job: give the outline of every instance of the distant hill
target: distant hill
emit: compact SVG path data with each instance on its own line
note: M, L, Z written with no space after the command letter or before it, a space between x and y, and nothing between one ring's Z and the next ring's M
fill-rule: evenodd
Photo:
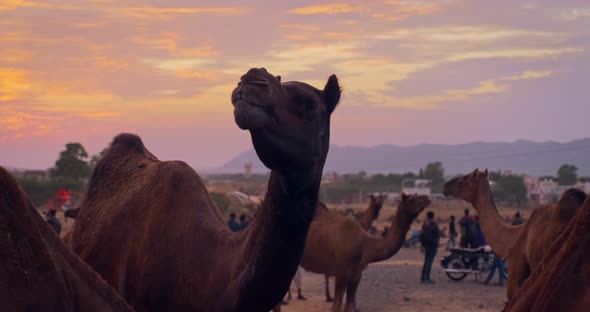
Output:
M522 140L510 143L491 143L479 142L457 145L425 144L407 147L392 145L381 145L372 147L332 146L325 167L325 172L333 171L342 173L364 171L371 173L387 173L392 172L401 173L410 171L417 172L429 162L441 161L447 174L465 173L476 168L487 168L495 170L511 170L516 173L526 173L532 175L555 175L560 165L566 163L575 164L579 169L579 175L584 176L590 175L590 137L566 143L548 142L537 142ZM215 171L221 173L242 172L244 164L248 162L253 163L253 172L262 172L267 170L258 159L253 150L248 150L238 155Z

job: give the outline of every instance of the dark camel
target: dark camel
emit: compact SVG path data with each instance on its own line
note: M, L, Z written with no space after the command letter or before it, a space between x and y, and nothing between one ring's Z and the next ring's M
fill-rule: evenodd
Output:
M479 215L481 228L486 240L497 255L507 259L509 266L508 299L512 298L525 281L540 262L552 243L568 225L586 197L585 193L576 189L570 189L564 193L556 204L535 209L526 223L515 226L510 225L504 222L497 211L492 195L488 180L487 170L482 172L477 169L470 174L452 179L445 184L444 191L445 196L452 196L465 200L473 205Z
M248 228L237 233L231 233L197 173L185 163L178 161L160 161L145 148L140 137L124 133L114 139L109 150L98 163L91 177L78 219L70 237L71 247L107 281L138 311L269 311L279 302L287 291L300 261L308 231L317 203L322 172L329 146L331 114L339 101L341 92L336 76L332 75L322 91L302 82L280 82L280 77L273 76L264 69L251 69L243 76L232 94L235 122L241 129L249 130L256 153L262 162L272 170L265 199Z
M29 199L5 169L0 166L0 311L133 311L122 298L97 274L64 245L62 241L36 211Z
M559 237L555 240L542 260L517 293L508 303L505 312L559 312L563 311L574 312L587 312L590 307L590 196L588 196L574 218Z
M374 195L370 195L369 205L365 211L354 216L364 230L368 232L372 225L372 224L378 217L384 201L385 197L384 195L380 195L376 197ZM333 299L330 293L329 281L330 275L324 275L325 279L325 290L326 302L333 302Z
M402 245L413 221L430 203L427 196L406 195L402 193L402 200L395 215L391 220L391 227L385 237L377 238L368 234L357 221L335 212L329 211L324 205L320 204L310 228L301 262L301 266L310 272L335 276L335 296L332 311L340 312L345 291L346 299L345 312L356 311L356 292L362 276L362 272L367 268L368 264L385 260L395 255Z

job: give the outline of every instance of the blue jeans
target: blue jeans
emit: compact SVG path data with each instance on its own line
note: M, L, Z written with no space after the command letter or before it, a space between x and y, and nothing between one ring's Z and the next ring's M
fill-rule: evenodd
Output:
M424 246L425 259L422 271L421 281L430 281L430 275L432 266L437 252L437 247L439 246L434 245L436 246Z
M499 284L503 286L505 279L506 275L504 263L503 259L499 257L495 256L494 260L494 264L485 282L486 284L490 282L492 279L495 273L496 269L498 269L499 279Z

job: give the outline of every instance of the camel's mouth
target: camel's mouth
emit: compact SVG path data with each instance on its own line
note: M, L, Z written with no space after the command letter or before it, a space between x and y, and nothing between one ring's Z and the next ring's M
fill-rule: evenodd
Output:
M234 118L236 123L241 129L246 130L252 130L264 127L270 118L270 117L264 106L260 105L259 104L241 99L234 102Z

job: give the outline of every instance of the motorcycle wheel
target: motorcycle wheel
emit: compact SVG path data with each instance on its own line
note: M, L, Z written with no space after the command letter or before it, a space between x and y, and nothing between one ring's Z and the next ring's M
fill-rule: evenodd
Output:
M449 258L447 269L463 270L467 270L467 267L463 260L458 256L451 256L450 260ZM468 274L469 273L461 272L445 272L445 273L451 280L456 281L460 281L464 279Z

